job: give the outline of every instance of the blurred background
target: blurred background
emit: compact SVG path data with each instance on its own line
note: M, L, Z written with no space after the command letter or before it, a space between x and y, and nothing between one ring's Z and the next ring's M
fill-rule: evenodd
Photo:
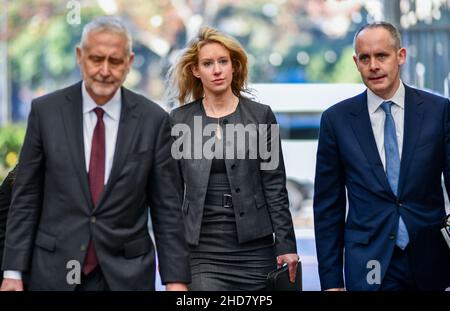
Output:
M260 93L263 102L272 106L280 123L289 180L288 187L300 251L304 264L304 286L307 291L319 289L317 275L311 211L312 183L311 176L301 175L306 171L312 172L314 166L315 148L321 111L335 102L335 98L322 98L324 94L349 97L364 89L352 59L353 50L352 46L353 34L363 24L384 19L398 26L402 34L403 44L408 50L407 60L402 70L402 79L405 83L449 97L450 80L450 0L253 0L249 1L217 0L23 0L0 0L0 182L16 163L24 136L26 121L33 98L77 82L80 78L75 56L75 47L79 42L83 25L97 15L116 15L126 22L134 40L135 62L126 82L126 86L147 96L166 108L172 108L163 99L165 75L180 51L205 23L239 39L248 54L250 62L250 82ZM301 159L295 148L299 148L307 160ZM308 95L308 104L301 100Z
M24 127L32 98L79 81L80 75L75 58L75 47L79 41L83 25L97 15L112 14L120 16L131 30L136 58L133 68L126 82L127 86L144 94L161 104L166 72L176 56L203 24L209 24L237 38L250 55L250 83L342 83L361 82L352 60L352 41L354 32L363 24L377 20L387 20L400 27L404 44L408 49L408 59L403 69L403 80L407 83L432 90L445 96L449 93L450 0L276 0L272 1L258 0L245 1L219 0L81 0L60 1L52 0L0 0L0 179L5 176L5 171L15 165L24 133Z

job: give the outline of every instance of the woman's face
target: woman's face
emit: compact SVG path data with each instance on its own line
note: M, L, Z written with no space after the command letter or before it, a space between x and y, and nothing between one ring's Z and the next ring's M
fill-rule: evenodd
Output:
M201 80L205 94L210 93L217 95L223 94L231 90L231 85L233 77L233 69L229 51L222 45L218 43L208 43L199 50L198 59L198 64L192 68L193 75Z

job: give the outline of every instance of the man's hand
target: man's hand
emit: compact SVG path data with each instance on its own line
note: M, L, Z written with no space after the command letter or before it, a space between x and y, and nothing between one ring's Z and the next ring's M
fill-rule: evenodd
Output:
M5 278L2 283L0 290L1 291L23 291L23 281L21 280L11 279Z
M167 283L166 286L166 291L188 291L187 285L184 283Z
M324 290L326 291L345 291L345 289L343 288L331 288L329 289Z
M287 265L289 270L289 274L290 282L293 283L295 282L296 273L298 264L299 256L295 253L287 253L289 254L285 254L277 256L277 263L278 267L281 267L285 262Z

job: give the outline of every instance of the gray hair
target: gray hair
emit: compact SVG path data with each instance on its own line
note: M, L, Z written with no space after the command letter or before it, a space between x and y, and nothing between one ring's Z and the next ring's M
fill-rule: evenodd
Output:
M120 35L123 35L127 40L127 53L131 55L132 49L132 38L130 33L123 23L119 18L111 16L101 16L94 19L90 22L85 25L83 29L81 38L79 46L83 49L87 48L86 47L86 40L89 33L94 32L99 32L103 31L114 32Z
M355 53L356 51L356 40L358 36L362 31L366 29L383 28L389 32L392 39L394 48L397 50L401 48L401 36L399 31L395 26L390 23L383 21L379 21L381 22L376 22L364 25L355 33L353 41L353 46Z

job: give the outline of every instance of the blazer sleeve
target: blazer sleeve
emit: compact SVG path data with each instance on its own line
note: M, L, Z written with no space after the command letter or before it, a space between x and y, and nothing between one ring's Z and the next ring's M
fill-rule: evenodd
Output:
M445 105L444 112L445 117L444 118L444 126L445 140L444 139L445 156L444 179L446 189L448 197L450 198L450 100L446 99L444 105Z
M330 120L326 111L322 115L321 121L317 155L316 169L314 191L314 204L313 202L316 247L319 267L319 275L322 289L336 288L340 288L344 287L343 274L343 262L344 232L346 205L345 182L344 171L341 162L337 143Z
M183 197L184 199L185 192L184 179L181 161L182 155L180 150L179 149L180 140L182 136L177 132L176 131L172 132L176 126L177 124L176 117L175 119L174 111L172 110L169 115L169 122L171 130L171 135L172 139L171 144L171 154L173 158L175 158L177 165L178 174L180 175L180 183L183 190Z
M262 140L267 142L266 150L270 151L270 156L265 160L261 159L261 167L260 172L264 194L270 215L275 235L275 250L277 256L289 253L297 253L295 234L293 224L292 217L290 213L288 196L286 186L286 176L277 121L270 107L268 107L266 117L267 131L262 135L266 136Z
M154 160L148 185L149 202L156 245L159 261L159 270L163 284L177 282L186 283L190 283L190 273L189 254L187 244L184 235L184 227L181 214L182 198L182 187L180 173L176 163L171 154L172 139L168 115L165 115L158 129L156 144L154 150Z
M15 178L15 172L16 168L14 168L7 176L4 180L0 187L0 262L3 257L4 244L5 240L6 228L7 218L11 202L12 188L13 182Z
M33 101L31 106L25 138L20 154L14 188L7 224L5 245L2 270L10 270L25 271L29 268L35 235L36 228L39 220L42 202L45 168L45 158L44 154L40 128L40 119L37 102Z

